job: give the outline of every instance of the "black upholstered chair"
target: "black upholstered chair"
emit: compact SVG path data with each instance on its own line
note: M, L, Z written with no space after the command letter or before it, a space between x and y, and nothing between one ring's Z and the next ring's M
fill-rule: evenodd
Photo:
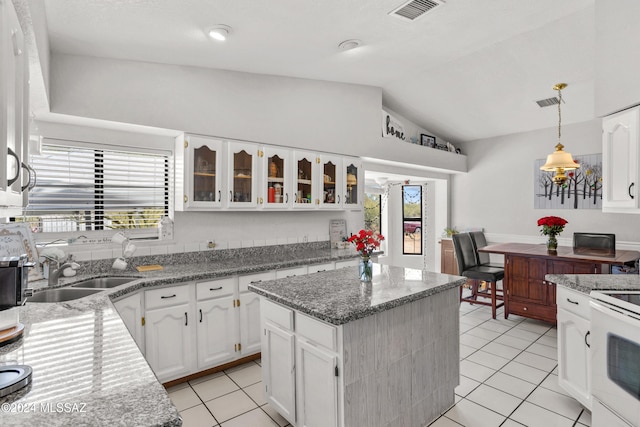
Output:
M581 254L592 254L615 256L615 234L601 233L582 233L577 232L573 234L573 245L574 253Z
M460 300L474 304L489 305L492 307L492 317L496 319L496 310L504 305L504 302L498 304L498 300L504 301L504 296L497 288L497 282L504 279L504 268L491 267L487 265L479 265L474 242L470 233L459 233L452 236L459 272L460 275L470 279L472 292L470 297L463 297L461 288ZM478 289L481 281L485 281L488 285L487 289L483 290ZM485 301L479 298L489 298L491 301Z
M481 231L476 231L474 232L470 232L473 241L477 259L479 265L483 265L491 267L499 268L504 269L504 265L493 263L491 263L489 254L484 252L478 252L478 249L482 248L488 245L484 233Z

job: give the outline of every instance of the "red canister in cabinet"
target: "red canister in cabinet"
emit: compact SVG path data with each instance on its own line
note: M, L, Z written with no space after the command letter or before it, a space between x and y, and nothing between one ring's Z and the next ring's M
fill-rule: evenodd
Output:
M269 187L268 190L268 203L274 203L275 201L275 188L271 187Z

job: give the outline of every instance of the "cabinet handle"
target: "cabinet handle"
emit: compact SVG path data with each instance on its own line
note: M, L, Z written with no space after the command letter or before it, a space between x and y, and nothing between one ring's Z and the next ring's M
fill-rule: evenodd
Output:
M36 171L29 165L22 162L22 167L27 170L28 175L28 179L27 184L23 185L21 189L23 192L26 190L30 191L31 190L35 187L37 182L37 178Z
M230 197L229 201L232 202L233 202L233 193L232 191L228 192L230 193Z
M587 331L584 338L585 344L589 349L590 347L590 343L588 342L588 338L590 334L590 331Z
M220 290L224 287L221 286L220 287L214 288L209 288L210 291L215 291Z
M575 305L579 305L579 302L571 300L570 298L566 298L567 302L568 302Z
M337 204L341 203L340 202L340 195L337 195Z
M220 203L221 199L221 190L219 190L218 193L218 200Z
M166 296L161 296L161 299L166 299L176 297L176 294L172 294L174 295Z
M631 199L634 199L634 195L631 192L632 188L635 184L636 183L631 183L628 188L628 193Z
M199 309L200 317L200 323L202 323L203 318L202 309Z
M288 193L285 193L285 204L288 204Z
M9 155L15 159L16 163L16 173L14 177L7 180L7 186L11 186L13 183L17 181L20 173L20 168L21 163L19 158L15 152L10 148L7 148L8 152Z
M258 283L262 282L261 278L260 280L252 281L250 282L251 284Z
M185 326L188 326L188 314L189 313L185 312Z

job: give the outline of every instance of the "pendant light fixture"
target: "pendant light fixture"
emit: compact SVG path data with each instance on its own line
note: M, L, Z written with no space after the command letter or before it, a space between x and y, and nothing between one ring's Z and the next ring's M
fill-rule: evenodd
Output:
M573 170L577 169L581 166L574 161L570 153L563 151L564 146L561 143L561 119L562 89L566 88L567 84L565 83L558 83L552 88L558 91L558 143L554 152L548 156L545 164L539 168L543 171L554 172L553 182L559 185L564 185L568 178L567 177L564 172L568 170Z

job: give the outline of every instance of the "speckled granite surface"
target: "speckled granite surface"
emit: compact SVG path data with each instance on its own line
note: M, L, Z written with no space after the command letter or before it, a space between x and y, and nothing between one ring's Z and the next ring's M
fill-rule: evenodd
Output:
M33 368L32 382L29 387L0 399L0 426L143 426L147 425L178 426L182 423L178 413L137 347L109 300L148 287L291 267L352 258L356 255L353 250L332 250L306 246L305 250L289 250L273 247L263 251L234 251L215 256L196 254L182 261L193 260L199 262L164 265L164 270L141 273L134 271L121 271L88 269L71 278L61 278L59 286L65 286L89 278L105 276L131 276L134 281L76 300L58 303L28 303L15 309L20 311L20 320L25 326L24 336L19 340L0 349L0 365L25 364ZM37 292L47 287L46 280L28 283Z
M364 284L359 280L357 267L351 267L308 275L263 282L249 285L249 289L269 299L335 325L339 325L405 304L461 285L467 282L465 278L425 271L384 265L374 264L374 274L372 283Z
M546 281L588 294L593 290L640 290L640 275L632 274L628 275L620 274L596 274L574 275L560 275L550 274L545 276Z

